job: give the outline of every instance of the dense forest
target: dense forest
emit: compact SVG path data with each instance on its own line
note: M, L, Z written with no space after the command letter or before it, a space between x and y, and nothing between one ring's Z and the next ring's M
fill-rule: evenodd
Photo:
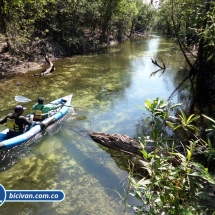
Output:
M59 54L70 55L76 53L83 53L83 52L99 48L102 42L106 43L114 40L123 41L137 30L143 32L148 27L153 15L153 8L148 4L144 4L139 0L132 1L120 0L110 0L106 1L102 0L97 1L91 0L90 1L84 0L79 1L73 0L62 1L54 0L47 0L49 1L39 0L12 1L0 0L0 28L2 33L7 37L8 49L15 54L16 54L33 59L37 48L49 42L54 43L59 45L58 50L55 50L55 55L61 55Z
M143 176L133 177L135 173L134 169L130 167L130 183L129 187L133 196L141 201L142 205L134 208L137 214L212 214L215 210L213 206L215 191L215 182L209 172L214 173L215 145L215 121L207 116L200 117L209 120L212 125L203 136L198 136L200 129L191 123L201 118L194 113L194 107L201 103L200 107L206 107L211 116L214 110L215 90L215 2L211 0L162 0L158 1L126 0L67 0L63 1L55 0L0 0L0 27L1 39L7 42L7 51L18 58L33 61L37 59L43 48L57 57L83 53L100 49L113 41L122 42L134 36L146 35L148 30L158 31L166 36L175 38L190 69L184 81L190 81L192 88L192 98L190 116L181 109L176 116L171 116L173 109L181 105L172 106L168 101L157 99L145 101L145 108L149 111L150 115L145 123L151 128L150 141L154 142L156 149L152 153L145 150L146 141L142 139L142 159L138 159L139 165L148 173ZM177 140L181 145L180 150L174 148L176 142L170 138L168 129L172 129L176 133L180 129L187 133L185 141Z
M7 48L11 53L19 58L32 61L36 59L44 46L52 52L56 57L75 54L82 53L99 49L105 44L110 44L112 40L121 42L131 37L140 33L145 33L150 29L158 30L167 36L175 37L187 62L190 67L190 73L188 77L192 83L196 78L198 87L193 103L195 104L202 94L208 93L207 100L213 100L215 92L214 90L215 48L214 40L215 27L214 22L215 16L214 1L210 0L206 1L202 0L186 0L182 2L178 0L142 1L140 0L101 0L97 1L91 0L83 0L79 1L73 0L60 1L56 0L26 0L22 1L16 0L0 0L0 32L2 36L7 42ZM189 55L195 59L194 63L189 60Z
M190 68L190 73L188 77L193 84L194 79L197 85L193 86L195 89L195 93L193 102L193 106L199 103L207 103L210 112L213 107L214 97L214 82L215 60L215 38L214 40L215 26L214 22L215 16L215 6L214 1L208 0L209 1L197 0L187 0L182 2L177 0L172 0L168 1L161 1L161 5L159 13L159 18L157 24L157 28L161 30L164 34L175 37L186 60ZM193 64L189 59L189 56L191 56L195 59Z

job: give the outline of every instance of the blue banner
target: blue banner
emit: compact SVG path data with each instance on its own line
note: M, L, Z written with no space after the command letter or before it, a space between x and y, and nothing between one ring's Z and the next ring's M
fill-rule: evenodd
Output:
M0 183L0 206L5 202L57 202L62 201L65 197L65 195L63 191L59 190L5 190L3 186Z

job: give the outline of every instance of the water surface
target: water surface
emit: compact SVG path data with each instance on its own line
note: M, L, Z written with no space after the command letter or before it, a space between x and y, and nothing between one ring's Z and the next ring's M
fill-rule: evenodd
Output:
M73 93L73 99L74 111L70 111L64 119L49 128L35 139L17 148L8 151L1 156L0 171L0 183L7 189L19 190L24 189L52 189L63 190L65 194L64 201L57 203L5 203L0 209L1 214L66 214L83 215L92 214L96 215L107 214L121 214L124 209L124 203L119 197L118 192L125 198L127 184L128 168L127 164L129 157L121 153L110 150L94 142L86 135L86 131L127 134L132 137L138 136L140 132L139 122L144 118L143 111L136 105L143 106L145 99L158 97L167 99L173 90L187 74L185 62L174 40L156 35L150 35L145 39L135 39L99 53L73 57L64 59L54 62L56 69L51 75L39 78L32 75L41 71L30 72L25 74L21 74L8 80L1 80L0 92L2 101L0 105L2 117L13 109L16 104L14 100L14 95L23 95L35 101L39 96L44 96L47 103L59 97ZM163 74L159 71L155 73L159 68L151 62L151 58L156 59L159 63L164 62L167 68ZM187 91L173 96L173 103L187 96ZM24 104L27 108L26 114L31 112L31 107L34 103L29 102ZM134 214L129 209L125 214ZM129 202L135 204L135 200L129 199Z

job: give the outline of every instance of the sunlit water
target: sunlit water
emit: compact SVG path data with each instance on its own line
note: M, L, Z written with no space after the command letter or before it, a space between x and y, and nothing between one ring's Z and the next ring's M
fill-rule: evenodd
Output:
M76 107L68 113L64 119L49 128L35 139L17 148L8 151L1 156L0 171L0 183L7 189L17 190L28 189L52 189L63 190L65 194L65 201L52 203L13 203L5 202L0 208L0 214L67 214L82 215L121 214L124 210L124 202L119 197L118 193L125 198L128 179L127 165L128 157L123 154L107 149L91 140L85 132L89 131L124 134L134 137L139 135L139 124L144 116L144 111L137 106L143 106L145 99L158 97L167 99L173 90L187 74L187 70L178 69L187 67L177 45L173 39L165 38L155 35L150 35L145 39L136 39L97 54L78 56L61 60L54 62L56 69L51 75L40 78L33 75L36 71L14 77L9 80L2 80L0 88L1 98L1 118L15 107L14 95L20 95L25 96L33 100L40 96L44 96L48 102L60 97L73 93L72 105ZM162 59L167 67L164 73L161 71L151 74L160 68L151 63L151 58L156 59L160 64ZM27 107L26 114L31 112L32 102L23 104ZM173 102L177 102L180 95L176 93L173 98ZM187 97L186 92L181 92L180 97ZM130 197L129 204L137 204ZM134 214L132 210L127 210L126 214Z

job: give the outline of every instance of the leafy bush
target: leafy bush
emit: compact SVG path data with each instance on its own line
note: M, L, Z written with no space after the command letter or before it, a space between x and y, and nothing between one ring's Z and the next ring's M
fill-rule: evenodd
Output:
M198 147L204 145L204 149L208 150L207 143L201 139L196 137L194 132L198 130L192 123L200 117L193 114L188 117L181 109L179 117L173 117L170 115L173 110L181 104L173 105L157 98L153 100L145 100L145 109L150 113L145 122L151 127L151 134L150 139L154 142L155 150L151 152L147 152L146 148L147 142L143 137L140 140L142 147L142 159L138 160L141 167L146 170L147 174L143 175L141 180L136 180L130 173L130 178L132 186L130 194L139 200L142 204L139 206L132 206L137 214L148 214L152 215L163 214L175 214L205 214L211 212L211 206L214 200L210 195L208 188L215 185L214 180L206 168L201 164L195 161L195 155L194 153ZM174 130L181 128L188 132L192 132L194 140L190 140L187 146L181 143L183 150L181 151L177 150L174 141L169 141L167 137L163 136L163 131L167 126ZM155 128L157 123L161 123L162 129Z

